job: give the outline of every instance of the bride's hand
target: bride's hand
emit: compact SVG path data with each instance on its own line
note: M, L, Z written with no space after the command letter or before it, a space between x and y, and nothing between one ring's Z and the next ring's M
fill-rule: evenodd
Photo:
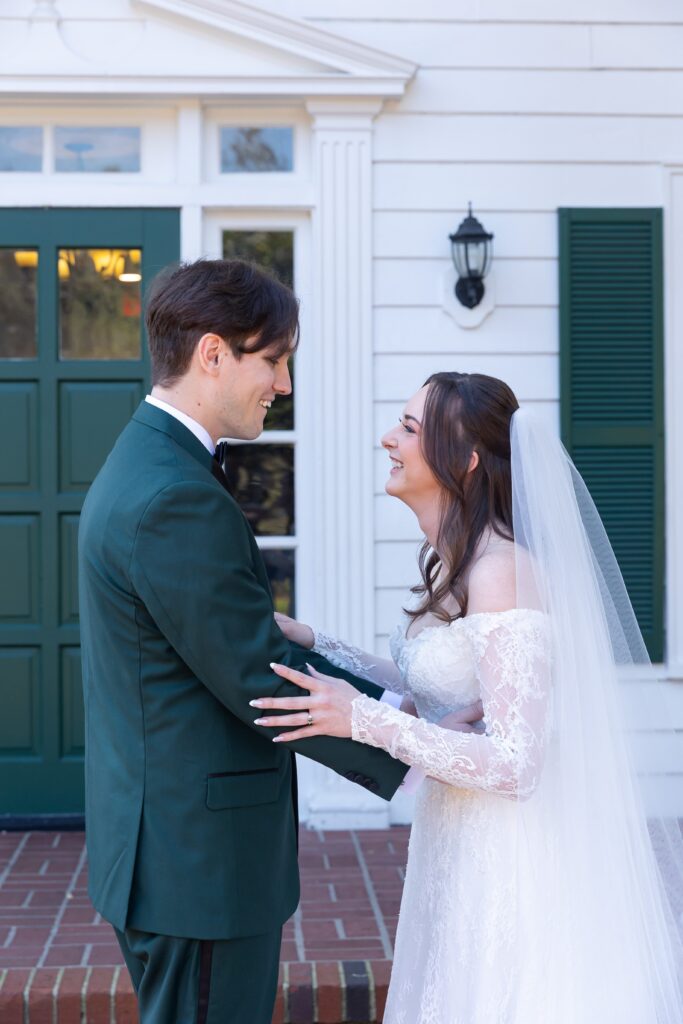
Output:
M311 627L279 612L275 612L274 615L276 623L287 639L307 649L311 649L314 644L314 634Z
M294 731L281 734L275 737L273 742L285 742L297 739L306 739L319 734L347 738L351 736L351 703L360 692L344 680L322 674L308 664L309 675L274 662L271 667L276 674L300 687L309 691L309 696L260 698L250 701L250 706L265 709L296 712L292 714L282 714L256 719L255 724L266 727L279 728L284 726L295 727Z

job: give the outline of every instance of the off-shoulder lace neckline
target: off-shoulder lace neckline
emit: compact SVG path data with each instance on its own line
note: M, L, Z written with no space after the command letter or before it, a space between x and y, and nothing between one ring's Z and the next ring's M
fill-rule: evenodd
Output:
M472 613L454 620L452 622L428 626L423 627L419 632L410 636L407 635L406 631L397 625L403 643L410 643L418 639L424 635L440 629L450 629L460 624L469 624L473 620L504 616L523 613L544 617L544 613L538 609L528 608L513 608L500 611L485 611Z

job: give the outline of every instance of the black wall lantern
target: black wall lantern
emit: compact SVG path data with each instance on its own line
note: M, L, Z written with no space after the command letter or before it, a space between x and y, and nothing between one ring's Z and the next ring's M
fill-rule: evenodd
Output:
M454 234L449 235L452 249L452 257L458 276L455 288L455 295L461 304L471 309L477 306L481 301L485 292L483 280L489 270L492 256L492 246L493 234L486 232L482 225L473 215L470 202L467 217L463 220Z

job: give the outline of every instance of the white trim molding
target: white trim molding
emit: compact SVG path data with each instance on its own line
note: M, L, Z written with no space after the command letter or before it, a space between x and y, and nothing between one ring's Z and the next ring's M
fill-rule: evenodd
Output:
M133 0L136 5L160 9L277 49L325 65L342 74L382 78L395 77L401 82L414 75L415 65L408 61L335 35L301 21L288 18L233 0Z
M371 185L373 120L382 105L377 102L327 101L310 101L306 106L313 119L313 177L317 204L313 211L313 271L315 372L312 417L314 461L320 485L310 492L316 508L313 530L316 564L324 569L315 580L316 626L371 651L374 646L373 450L368 442L373 433L372 342L372 196ZM308 805L304 813L309 825L322 828L362 821L365 827L386 827L389 823L389 804L336 776L321 772L319 780L308 779Z
M668 168L668 187L665 192L666 198L665 246L664 265L667 269L666 280L670 286L666 288L664 374L665 379L666 497L666 599L665 603L666 625L666 660L669 678L673 681L683 682L683 622L681 616L683 605L683 488L683 407L680 398L680 384L683 379L683 298L679 284L683 279L683 167Z
M215 65L204 71L183 74L173 54L127 73L124 51L117 60L116 46L104 62L99 53L77 52L70 43L70 31L89 19L60 16L55 7L40 3L25 22L25 29L16 48L4 55L0 75L0 94L70 96L77 95L129 97L149 96L254 97L302 97L349 95L399 98L416 71L415 64L327 32L302 21L286 18L234 0L130 0L130 16L126 20L129 29L145 29L150 15L158 21L177 22L182 33L183 23L206 29L207 38L215 48L216 30L225 34L226 53L240 45L267 47L274 53L287 58L292 68L274 67L270 73L259 64L238 74L216 74ZM108 23L116 24L116 19L101 19L99 43L105 38Z

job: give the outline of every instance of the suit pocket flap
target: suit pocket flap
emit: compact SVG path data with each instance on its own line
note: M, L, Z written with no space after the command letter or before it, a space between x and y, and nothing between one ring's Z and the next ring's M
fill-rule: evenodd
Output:
M215 810L236 807L243 807L277 801L282 776L277 768L235 773L221 773L208 776L206 802L208 809Z

